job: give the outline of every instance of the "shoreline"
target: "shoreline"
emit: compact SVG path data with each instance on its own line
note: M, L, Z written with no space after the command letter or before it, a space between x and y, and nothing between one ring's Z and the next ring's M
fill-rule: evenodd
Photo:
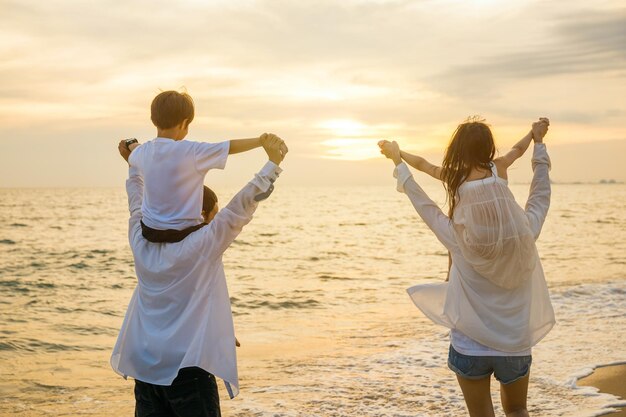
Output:
M593 387L598 389L600 393L604 393L611 394L620 398L619 405L611 406L617 411L602 414L613 417L626 417L626 384L622 383L626 380L626 362L616 364L601 366L595 368L592 373L579 379L575 384L579 387Z

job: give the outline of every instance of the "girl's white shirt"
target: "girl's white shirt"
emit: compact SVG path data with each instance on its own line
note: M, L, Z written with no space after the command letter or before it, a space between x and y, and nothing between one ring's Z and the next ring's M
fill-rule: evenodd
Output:
M239 390L233 321L222 259L222 255L252 217L262 193L267 193L282 170L270 161L261 170L215 217L209 224L176 243L152 243L144 239L141 231L143 180L136 168L131 166L126 184L130 212L129 229L129 241L133 254L138 282L131 299L110 361L112 367L120 375L157 385L171 385L182 367L199 367L224 380L231 399L237 395Z
M394 171L398 191L406 193L418 213L440 241L451 252L452 260L449 282L417 285L407 290L415 305L434 322L452 329L452 342L459 342L460 353L486 355L505 354L512 355L529 354L529 350L545 336L556 323L543 271L534 242L538 238L549 208L551 191L549 177L550 161L544 144L535 144L532 158L533 176L529 197L524 210L515 211L513 194L505 194L502 188L506 183L495 178L482 184L467 184L465 188L497 186L499 195L492 196L494 202L499 202L496 218L506 213L513 216L517 229L511 232L508 224L498 226L496 234L476 234L485 224L472 224L473 217L466 210L462 221L456 223L450 220L416 183L406 164L400 163ZM475 244L481 240L490 249L477 253ZM516 272L515 276L499 276L503 271ZM477 343L473 345L461 336L466 336ZM491 262L481 263L481 256L488 260L491 255ZM519 239L514 245L509 242L511 237ZM517 269L513 270L508 263L515 263ZM463 195L467 190L460 190L461 202Z

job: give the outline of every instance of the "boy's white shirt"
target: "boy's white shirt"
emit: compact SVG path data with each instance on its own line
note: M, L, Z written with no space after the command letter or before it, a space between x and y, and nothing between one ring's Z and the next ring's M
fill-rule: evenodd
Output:
M204 179L209 169L224 169L227 160L230 146L230 141L215 143L196 142L158 137L135 148L128 158L130 166L136 168L144 180L144 196L142 206L143 221L146 226L160 230L172 229L179 230L202 223L201 217Z
M251 219L258 203L254 198L269 189L282 170L272 162L268 162L255 176L215 217L209 224L176 243L150 243L143 238L140 225L143 190L143 182L136 167L130 167L126 185L130 212L129 229L129 241L133 253L138 283L130 301L127 312L111 357L111 365L116 372L125 377L129 376L142 381L158 385L171 385L181 367L199 367L224 380L231 398L237 395L239 390L232 314L222 260L222 254Z
M440 241L451 253L452 261L448 283L415 285L407 290L414 304L432 321L467 336L477 343L471 347L479 351L484 347L493 354L493 350L511 354L525 354L549 332L556 322L541 263L537 261L530 278L521 286L510 291L497 286L477 273L463 257L457 244L450 220L416 183L406 164L400 163L394 171L398 191L406 193L419 215ZM532 160L534 174L525 211L529 226L536 240L539 235L548 211L551 193L549 175L550 161L544 144L535 144Z

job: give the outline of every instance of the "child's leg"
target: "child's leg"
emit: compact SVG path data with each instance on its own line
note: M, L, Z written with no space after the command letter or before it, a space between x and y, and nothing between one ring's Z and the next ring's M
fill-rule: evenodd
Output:
M517 380L509 384L501 384L501 397L502 405L507 417L528 417L529 415L527 409L527 395L529 379L529 374L524 377Z
M457 379L462 390L463 394L470 417L495 417L490 390L490 376L480 379L468 379L457 375Z

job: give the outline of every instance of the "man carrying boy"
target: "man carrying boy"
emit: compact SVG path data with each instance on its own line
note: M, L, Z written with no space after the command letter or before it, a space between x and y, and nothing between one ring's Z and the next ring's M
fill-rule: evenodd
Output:
M172 243L154 243L147 240L142 233L143 208L146 192L140 167L132 163L134 153L143 148L142 158L153 158L151 163L142 166L144 175L151 172L152 162L166 160L159 145L128 148L123 140L118 147L121 155L130 162L129 177L126 183L130 211L129 240L133 254L138 283L132 295L124 321L111 357L111 365L116 372L125 377L130 376L135 379L136 416L220 416L219 400L215 376L224 379L230 398L239 392L236 359L234 331L229 297L223 268L222 255L242 229L250 221L259 202L268 196L281 170L278 166L287 152L284 142L275 135L265 135L262 142L269 160L254 178L222 209L203 227L189 231L180 239ZM166 202L175 207L186 206L186 200L175 202L174 198L193 198L199 193L198 207L201 214L203 186L201 182L197 190L185 189L190 194L171 192ZM207 163L206 153L181 153L183 162L194 162L193 168L198 172L220 165ZM180 143L189 123L184 121L167 132L159 131ZM261 138L237 143L235 150L245 150L257 146ZM173 223L174 231L189 229L187 222ZM218 154L224 160L227 154L225 144ZM190 207L189 213L195 213L195 207ZM182 173L189 167L181 167ZM196 177L191 173L187 179Z
M188 94L174 91L165 91L156 96L151 105L151 120L157 128L157 137L139 146L134 144L128 149L133 151L128 160L131 167L135 167L144 180L144 197L142 205L142 235L151 242L177 242L204 225L201 214L202 186L207 172L212 169L224 169L228 155L244 152L262 146L270 135L264 134L257 138L233 140L216 143L196 142L184 140L195 114L193 99Z

